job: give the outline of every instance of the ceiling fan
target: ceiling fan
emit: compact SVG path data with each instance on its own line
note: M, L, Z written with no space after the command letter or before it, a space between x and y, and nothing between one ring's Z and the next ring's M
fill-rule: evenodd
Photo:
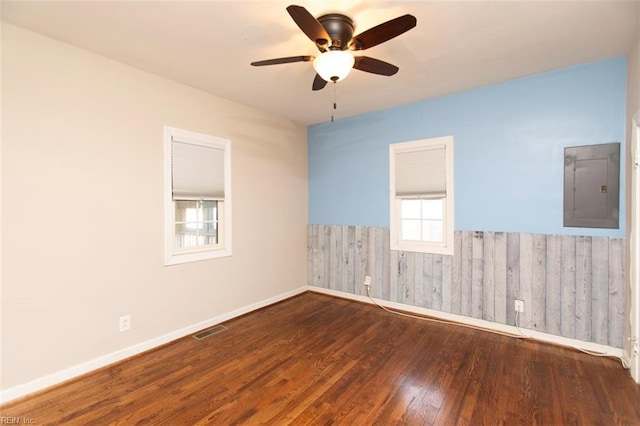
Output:
M302 6L290 5L287 10L293 20L299 27L316 46L321 53L317 57L311 56L294 56L251 62L252 66L260 66L299 62L312 62L316 73L312 86L312 90L322 90L329 81L336 82L345 78L352 68L362 71L385 76L391 76L398 72L399 68L389 63L373 58L365 56L354 56L348 51L358 51L367 49L380 44L400 35L416 26L417 21L414 16L407 14L383 23L354 36L354 24L352 19L342 14L334 13L324 15L316 18Z

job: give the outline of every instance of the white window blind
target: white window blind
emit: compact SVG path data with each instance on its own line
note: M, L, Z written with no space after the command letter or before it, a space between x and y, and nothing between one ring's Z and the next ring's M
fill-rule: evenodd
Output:
M397 198L442 198L446 196L446 154L445 145L431 148L416 150L396 152L395 163L395 193Z
M192 143L181 140L172 139L171 150L172 196L173 200L223 200L225 195L224 186L224 168L225 150L196 143Z

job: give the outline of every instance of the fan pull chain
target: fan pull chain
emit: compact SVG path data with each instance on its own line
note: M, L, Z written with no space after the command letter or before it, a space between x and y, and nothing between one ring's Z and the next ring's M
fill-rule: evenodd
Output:
M331 116L331 122L334 122L334 112L337 108L336 97L336 83L334 80L333 85L333 108Z

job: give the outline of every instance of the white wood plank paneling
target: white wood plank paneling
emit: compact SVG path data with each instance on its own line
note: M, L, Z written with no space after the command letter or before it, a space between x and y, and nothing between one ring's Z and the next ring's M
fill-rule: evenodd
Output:
M452 261L452 270L451 293L451 312L455 314L462 314L461 306L462 284L462 232L456 231L454 235L454 255Z
M608 325L608 345L616 347L623 347L624 342L625 320L625 292L624 288L625 284L625 271L624 262L625 258L624 239L618 238L613 238L609 240L609 273L608 290L609 294L608 301L608 316L609 320Z
M507 309L507 324L515 325L515 320L514 301L518 295L519 290L520 274L520 234L514 233L507 233Z
M433 298L432 285L434 279L433 266L433 254L423 254L423 266L424 270L423 277L423 281L425 288L424 295L424 299L425 307L431 308L433 304Z
M580 236L576 238L576 335L575 337L580 340L591 341L591 282L592 278L591 271L591 237Z
M546 281L545 310L546 332L557 335L561 335L561 312L562 308L561 301L561 279L562 275L561 271L562 263L562 240L560 235L548 235L546 247Z
M504 324L507 324L507 310L511 308L508 304L507 289L507 235L502 232L496 232L494 236L494 258L493 263L494 277L494 321Z
M531 294L532 305L531 312L531 328L535 330L542 331L546 329L546 249L546 235L534 234L532 238L532 271Z
M427 292L427 285L425 281L424 266L424 253L416 253L414 261L414 302L415 306L426 307L425 293Z
M609 240L606 238L594 238L592 240L591 274L592 278L591 295L591 321L592 339L595 343L608 344L608 313L609 305L608 301L609 293L609 262L601 262L596 260L609 257Z
M432 265L432 275L433 277L431 289L431 297L432 299L431 308L437 310L442 311L442 303L443 281L443 275L442 260L443 256L439 254L433 254L431 259Z
M442 256L442 311L447 312L452 312L452 303L453 299L452 294L453 290L452 286L453 266L453 256Z
M483 299L483 247L484 243L483 238L484 234L480 232L472 232L472 267L471 300L472 305L471 310L471 317L482 319Z
M472 317L472 275L473 253L473 232L462 232L461 245L461 314L467 316Z
M315 243L316 239L313 234L315 230L313 226L308 226L307 229L307 280L309 285L316 285L313 265L313 261L315 254L313 244Z
M524 313L520 313L520 318L519 325L525 328L531 328L533 321L533 298L532 294L533 278L533 234L520 234L520 253L519 258L520 280L517 294L517 298L523 300L525 306Z
M625 301L624 280L624 238L545 235L517 233L455 231L453 256L393 251L389 250L389 229L379 227L354 227L309 225L307 232L308 280L310 285L365 295L364 275L372 276L372 295L376 298L515 325L514 301L516 297L525 301L525 313L520 318L520 326L566 337L619 347L623 346Z
M494 321L495 317L495 271L494 267L495 263L495 233L491 232L483 232L483 249L482 302L482 319L490 321Z
M576 237L564 235L561 238L562 263L561 268L561 307L560 316L561 320L560 333L564 337L576 338L576 316L575 318L576 307Z

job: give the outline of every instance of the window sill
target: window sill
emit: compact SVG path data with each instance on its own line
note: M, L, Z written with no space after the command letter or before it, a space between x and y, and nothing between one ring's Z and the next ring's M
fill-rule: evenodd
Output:
M396 251L400 251L415 252L431 254L450 255L454 254L453 244L447 245L443 243L431 243L412 241L398 241L400 242L391 243L390 249Z
M168 266L199 261L208 260L217 258L228 257L232 256L231 250L227 248L217 248L215 249L173 253L166 255L164 265Z

